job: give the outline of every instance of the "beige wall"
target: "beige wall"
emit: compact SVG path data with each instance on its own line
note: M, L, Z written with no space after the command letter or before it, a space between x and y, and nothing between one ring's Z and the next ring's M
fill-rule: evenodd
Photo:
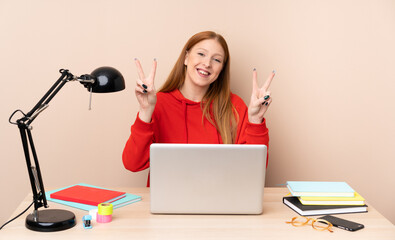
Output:
M194 33L204 30L214 30L224 35L230 47L232 62L232 90L248 102L251 89L251 72L254 67L258 68L261 84L272 69L278 70L271 89L274 101L267 115L271 139L267 186L275 186L289 180L315 180L346 181L366 198L368 202L395 224L393 206L395 179L393 172L395 168L395 112L394 107L395 1L306 0L258 1L208 1L140 1L72 0L56 1L0 0L0 70L1 74L0 103L0 173L1 177L0 222L5 222L13 210L30 191L30 187L17 127L8 123L8 118L15 109L30 110L58 77L60 68L67 68L76 75L87 73L100 66L108 65L119 69L126 79L127 90L116 94L93 95L93 111L88 111L88 92L77 83L68 83L35 122L33 132L45 183L49 191L55 186L64 186L82 182L103 186L145 186L147 172L131 173L124 169L121 160L122 150L138 108L133 89L137 75L132 59L138 57L148 71L152 58L158 58L156 85L160 86L169 72L186 40Z

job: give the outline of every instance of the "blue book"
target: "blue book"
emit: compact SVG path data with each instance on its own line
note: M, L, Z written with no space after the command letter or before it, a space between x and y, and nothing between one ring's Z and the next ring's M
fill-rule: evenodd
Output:
M308 181L287 181L287 186L293 196L314 196L337 197L354 197L355 191L345 182L330 182Z
M46 198L47 200L76 208L88 211L93 209L97 209L97 206L95 206L84 204L73 202L55 199L51 198L50 195L55 192L71 187L77 185L92 187L96 188L107 189L87 184L82 183L78 183L80 184L77 184L58 189L46 192ZM113 202L110 202L113 204L113 208L116 209L132 203L140 201L142 199L141 196L136 195L127 193L126 192L125 196Z

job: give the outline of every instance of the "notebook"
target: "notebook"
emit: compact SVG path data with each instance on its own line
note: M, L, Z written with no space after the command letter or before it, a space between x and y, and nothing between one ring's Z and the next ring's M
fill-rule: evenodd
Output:
M303 216L323 215L334 214L357 213L367 212L368 210L368 206L366 205L359 206L347 205L304 205L299 201L298 197L294 197L292 196L290 197L283 197L283 203L293 210L299 214Z
M90 205L67 201L62 200L54 199L50 197L52 193L58 192L58 191L66 189L76 185L73 185L66 187L49 191L45 192L47 200L76 208L88 211L93 209L97 209L97 206ZM116 209L142 200L141 196L136 195L128 193L127 192L124 196L118 200L111 202L113 204L113 208ZM100 187L83 183L79 183L78 185L86 186L91 187L103 189L106 189Z
M345 182L331 182L309 181L287 181L287 186L293 196L315 196L338 197L354 197L354 190Z
M125 192L122 192L105 189L87 186L79 185L75 185L51 194L50 195L51 198L65 201L69 201L73 202L96 206L101 203L108 202L121 196L125 194Z
M209 144L152 144L150 148L150 207L151 213L160 214L261 214L262 210L264 185L265 181L266 159L267 147L263 145Z
M300 201L303 205L365 205L365 199L358 193L356 191L354 197L298 197Z

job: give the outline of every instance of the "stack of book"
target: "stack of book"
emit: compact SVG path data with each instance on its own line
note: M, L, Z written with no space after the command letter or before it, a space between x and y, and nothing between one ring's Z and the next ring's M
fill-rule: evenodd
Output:
M299 214L303 216L321 215L332 214L353 213L368 212L368 207L365 203L365 199L351 188L346 182L324 182L302 181L288 181L287 186L292 196L287 196L283 198L283 203Z
M114 209L136 202L141 200L141 197L136 195L118 191L103 188L87 184L82 183L55 190L46 192L46 196L47 200L77 208L88 211L97 208L98 204L107 202L108 203L112 203Z

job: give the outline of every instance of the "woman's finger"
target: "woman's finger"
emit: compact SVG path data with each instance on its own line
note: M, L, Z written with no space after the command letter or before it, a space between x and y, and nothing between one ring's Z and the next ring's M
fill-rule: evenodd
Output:
M272 101L271 97L265 104L268 108L269 107Z
M261 88L265 91L267 91L270 86L271 83L274 77L276 72L275 71L274 69L266 81L263 87Z
M264 93L262 97L260 98L263 99L262 105L263 103L264 105L264 103L269 101L270 99L271 101L271 92L269 91L265 93Z
M137 85L135 89L135 92L145 94L147 93L147 89L146 91L145 89L138 85Z
M253 83L253 90L252 88L253 94L256 94L257 88L258 90L257 76L257 72L255 68L253 70L253 79L252 77Z
M146 89L149 87L145 84L144 83L144 82L139 79L137 79L136 82L137 85L142 87L142 88Z
M260 98L262 99L259 99L260 103L262 106L263 107L269 106L272 101L272 99L271 98L267 100L264 99L264 98Z
M153 84L155 77L157 65L157 61L156 58L155 58L152 64L151 71L149 77L151 80L152 78L152 83L150 84Z
M136 58L135 59L135 63L137 68L138 74L141 80L144 81L145 79L145 75L142 68L140 61Z

